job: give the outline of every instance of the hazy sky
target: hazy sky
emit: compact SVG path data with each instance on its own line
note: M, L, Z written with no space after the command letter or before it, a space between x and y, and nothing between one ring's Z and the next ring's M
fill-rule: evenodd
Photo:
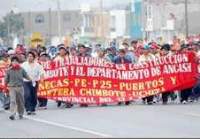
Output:
M13 8L15 4L17 8L20 12L25 11L35 11L39 10L39 11L43 10L47 10L51 7L52 9L56 9L57 5L57 0L0 0L0 16L2 16L4 15L12 9L14 9ZM100 0L60 0L61 9L75 9L79 8L82 3L86 3L91 5L91 7L95 7L99 6ZM104 5L105 7L110 6L117 4L126 4L133 0L103 0Z

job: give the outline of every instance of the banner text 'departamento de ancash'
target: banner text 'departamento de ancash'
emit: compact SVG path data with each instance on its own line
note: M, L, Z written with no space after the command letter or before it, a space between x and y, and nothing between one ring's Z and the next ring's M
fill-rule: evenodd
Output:
M112 103L122 101L129 101L140 98L170 91L185 89L191 87L195 84L196 80L197 72L197 65L195 62L195 56L191 53L179 54L157 58L151 61L134 64L114 64L107 61L103 59L86 57L70 57L63 60L57 61L51 61L43 63L42 64L45 69L45 80L40 81L38 91L38 97L44 97L50 99L58 100L76 103L98 104L107 103Z

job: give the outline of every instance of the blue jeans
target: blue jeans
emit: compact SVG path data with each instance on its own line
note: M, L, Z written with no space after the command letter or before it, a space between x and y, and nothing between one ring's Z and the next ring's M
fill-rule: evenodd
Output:
M25 104L25 108L27 112L35 112L35 111L37 104L37 92L38 84L37 82L35 87L34 85L33 87L32 82L24 82L24 92Z

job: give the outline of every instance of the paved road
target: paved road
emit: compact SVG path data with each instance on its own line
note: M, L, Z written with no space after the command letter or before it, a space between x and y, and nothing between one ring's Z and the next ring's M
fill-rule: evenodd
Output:
M70 109L60 109L56 108L55 103L51 103L48 108L48 110L38 110L37 115L33 116L26 116L26 119L12 121L8 120L9 113L4 111L0 111L0 138L9 137L23 137L27 138L29 137L33 138L52 137L81 137L90 138L94 137L98 138L107 137L200 137L200 104L190 104L184 105L174 104L165 106L159 105L155 105L151 106L136 104L138 105L122 106L96 107L81 108L77 107Z

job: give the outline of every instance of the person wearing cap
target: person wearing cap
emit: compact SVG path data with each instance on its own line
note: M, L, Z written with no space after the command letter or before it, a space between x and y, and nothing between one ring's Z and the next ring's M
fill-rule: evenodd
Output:
M154 55L150 53L151 51L150 50L150 46L148 45L144 45L142 48L141 54L138 59L138 63L148 61L154 59Z
M77 56L78 54L76 48L77 47L70 47L70 56Z
M130 59L128 59L124 56L126 56L126 51L124 49L120 49L118 54L114 59L114 63L117 64L130 64L131 63ZM125 104L125 105L129 105L130 103L130 101L126 101ZM122 102L119 102L118 105L122 105Z
M126 64L131 63L131 60L126 57L126 51L124 49L120 49L118 54L114 59L114 63L117 64Z
M180 90L180 102L184 104L188 103L189 98L192 93L192 89L194 88L185 88L187 89ZM188 49L189 48L191 47L192 48L191 46L193 45L188 45L182 44L181 47L180 51L181 53L185 53L189 52Z
M87 51L87 47L86 46L82 44L78 44L78 56L83 57L90 57L90 56Z
M38 60L36 60L36 56L34 52L30 51L27 56L27 61L22 64L22 66L30 77L31 77L32 81L26 80L24 80L24 84L25 94L24 93L25 99L25 106L27 114L28 115L35 115L36 113L35 114L37 103L37 99L38 81L41 80L44 76L44 70L42 66L38 62Z
M183 44L182 44L180 49L179 52L183 53L188 52L189 45Z
M7 71L5 77L5 81L6 87L7 85L9 89L10 101L10 106L11 116L8 118L11 120L15 120L16 113L20 114L19 115L20 120L21 119L23 118L24 110L24 93L23 82L23 78L27 79L27 80L31 81L31 79L28 75L26 71L21 67L19 63L19 59L16 57L12 57L11 60L11 65L9 69Z
M171 55L170 49L170 45L169 44L165 44L161 47L160 52L160 56L164 56Z
M108 48L106 50L105 59L111 62L113 62L115 55L116 57L116 52L113 48L112 50L113 47Z
M153 56L150 52L150 46L148 45L144 45L141 52L142 52L142 56L141 54L138 59L138 63L141 63L155 59L154 58L154 54ZM153 102L154 96L150 96L142 98L144 104L148 103L146 104L151 105L153 104Z
M137 48L137 40L132 40L131 43L131 48L132 46L134 50L135 49Z
M38 97L38 100L39 104L38 105L39 109L47 109L47 102L48 102L47 98L42 98ZM50 58L46 52L42 52L40 55L38 63L39 61L40 65L41 63L46 62L49 60L50 60Z
M63 60L69 56L69 52L67 50L64 46L65 45L60 45L62 44L58 45L59 52L58 55L53 59L55 60L59 60L57 61L62 60Z
M50 56L45 52L41 52L39 58L39 64L41 62L45 62L49 60L50 60Z
M172 49L171 50L172 46L171 45L167 43L168 44L164 44L161 48L160 55L163 56L168 56L173 55L179 53L179 52L180 51L184 49L186 48L185 46L180 49L179 48L179 51L176 50ZM162 93L162 99L163 105L166 105L168 102L168 98L170 97L172 101L175 101L177 97L177 94L179 94L179 91L177 90L173 91L170 91Z
M169 44L165 44L161 47L160 52L160 56L167 56L173 54L171 53L170 52L170 45ZM174 93L172 92L168 91L166 92L162 92L161 96L163 105L166 105L168 103L168 99L171 93Z
M91 55L89 55L87 50L88 50L86 46L83 44L78 44L78 55L76 56L83 57L91 57ZM81 103L80 106L81 107L88 107L88 104Z
M148 44L148 45L150 48L149 47L150 51L150 52L152 55L151 60L152 58L152 60L160 57L159 49L160 51L159 47L156 42L153 41ZM160 94L157 94L153 96L153 103L156 103L160 101Z
M155 57L159 57L160 55L159 51L160 49L159 45L155 42L153 42L149 44L150 46L151 52Z
M46 52L46 48L43 46L39 45L36 47L39 54L43 52Z
M54 61L60 61L65 60L68 56L69 58L69 51L67 51L67 50L64 45L65 44L60 44L59 46L58 44L59 53L58 54L54 59ZM73 104L69 102L57 101L57 107L59 107L63 104L64 104L66 108L70 108L73 107Z
M51 59L53 59L57 56L58 52L58 49L54 46L50 46L49 48L48 46L47 52Z

